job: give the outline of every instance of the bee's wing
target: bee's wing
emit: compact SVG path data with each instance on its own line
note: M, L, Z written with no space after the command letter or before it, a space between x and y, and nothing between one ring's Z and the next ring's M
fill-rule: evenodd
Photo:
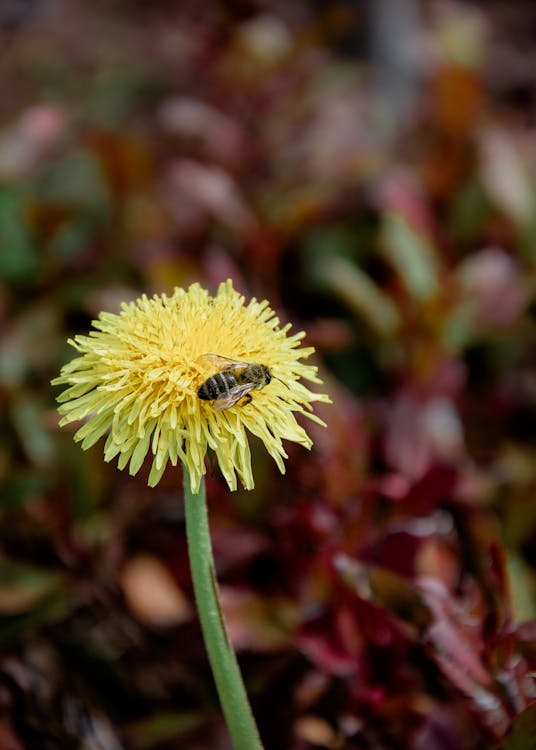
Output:
M255 388L255 383L247 383L241 384L235 386L226 393L214 401L214 409L217 411L222 411L233 406L251 391Z
M215 354L209 353L205 353L200 356L199 359L205 359L207 360L217 367L221 369L229 369L237 367L243 367L248 365L250 363L242 361L236 360Z

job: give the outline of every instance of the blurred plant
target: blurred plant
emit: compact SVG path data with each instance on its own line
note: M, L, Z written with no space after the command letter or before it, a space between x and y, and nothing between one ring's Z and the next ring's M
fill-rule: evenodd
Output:
M48 381L68 357L66 335L87 330L100 309L119 311L121 300L199 280L210 290L230 276L242 294L271 299L282 320L299 320L322 359L338 408L329 412L329 431L310 423L311 453L289 443L284 481L258 439L250 440L257 492L228 492L220 478L208 475L212 533L224 612L267 746L299 750L314 746L340 750L439 750L529 746L533 736L536 592L536 390L535 265L534 6L494 0L485 9L459 2L277 2L261 8L258 3L180 2L89 4L56 0L12 34L1 60L6 91L0 106L0 392L5 407L0 419L0 638L0 745L68 746L91 731L99 750L122 742L139 750L227 746L203 649L194 622L184 529L171 469L150 492L145 464L134 479L105 465L98 449L79 450L58 426ZM66 675L77 675L68 694L62 688ZM323 403L314 410L327 421Z

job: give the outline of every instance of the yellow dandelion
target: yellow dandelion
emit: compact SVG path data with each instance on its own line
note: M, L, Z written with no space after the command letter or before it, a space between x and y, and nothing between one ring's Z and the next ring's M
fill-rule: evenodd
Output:
M245 301L228 280L220 285L214 297L196 283L185 290L177 288L171 296L143 296L134 302L124 303L119 314L101 313L88 336L79 335L69 342L81 355L65 365L53 384L70 386L58 397L62 426L77 421L85 421L74 436L86 450L108 432L104 450L105 461L118 457L118 467L123 470L128 464L130 475L137 473L149 451L153 457L149 486L157 485L169 461L174 466L181 460L189 472L192 492L198 492L205 469L205 457L209 447L213 450L230 489L237 489L236 473L247 490L254 487L248 432L259 437L283 474L286 456L283 441L289 440L310 448L313 442L294 416L298 413L323 424L312 412L312 402L330 402L326 395L312 392L301 381L320 384L314 366L303 363L315 349L300 346L304 332L289 335L290 323L283 327L267 301ZM218 371L216 364L221 358L264 365L273 378L227 408L222 408L221 401L200 398L198 393L201 386Z

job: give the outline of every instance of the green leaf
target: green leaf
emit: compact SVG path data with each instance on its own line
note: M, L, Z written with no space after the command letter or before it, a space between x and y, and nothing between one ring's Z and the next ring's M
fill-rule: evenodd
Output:
M57 574L8 561L3 561L0 565L0 614L4 616L15 615L29 611L35 607L57 591L61 580Z
M17 190L11 189L0 190L0 278L10 281L19 281L36 274L38 267L37 259L32 239L25 223L24 209L22 196Z
M135 741L137 746L145 750L147 750L163 742L174 739L183 734L194 729L203 721L203 717L197 713L162 712L131 725L128 729L128 733Z
M383 233L383 244L386 256L401 278L408 292L417 300L425 300L433 296L438 291L438 259L437 252L428 236L418 231L407 222L405 218L395 213L389 213L384 216Z

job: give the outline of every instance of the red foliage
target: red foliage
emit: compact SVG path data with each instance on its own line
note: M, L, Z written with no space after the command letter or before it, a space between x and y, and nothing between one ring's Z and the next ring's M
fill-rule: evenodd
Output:
M177 471L168 471L155 491L103 463L99 446L85 454L59 429L49 382L66 359L65 338L86 329L100 309L116 310L122 300L199 280L210 288L229 276L246 295L270 299L284 321L306 329L333 404L317 410L329 427L312 426L313 451L289 445L286 477L280 477L253 440L256 492L229 494L214 471L207 478L212 530L223 604L267 750L478 750L484 747L525 750L533 744L535 698L536 388L534 298L534 7L494 0L481 13L476 4L425 2L416 17L412 3L212 2L33 2L0 4L4 96L0 102L0 391L0 512L0 747L10 748L229 748L194 612Z

